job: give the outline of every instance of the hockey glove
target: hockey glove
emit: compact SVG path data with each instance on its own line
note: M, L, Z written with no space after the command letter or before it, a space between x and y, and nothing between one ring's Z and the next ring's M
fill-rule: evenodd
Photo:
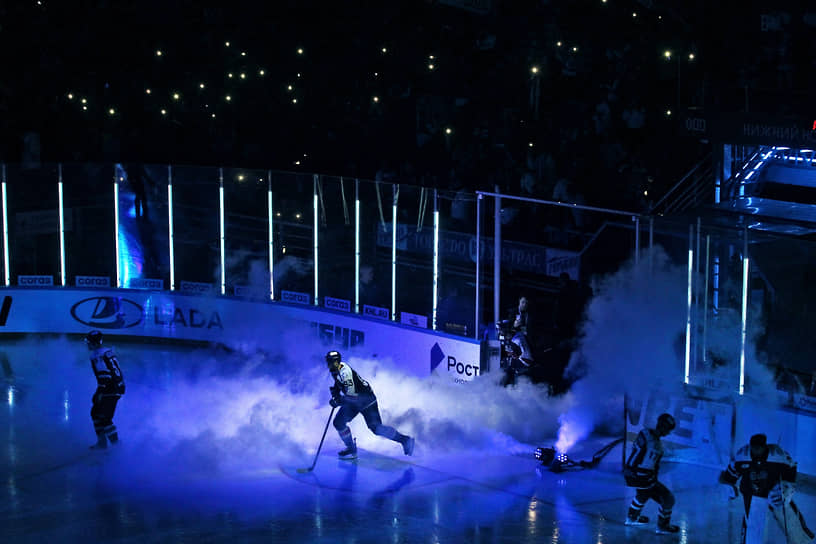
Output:
M342 397L336 396L338 397L333 396L330 400L330 405L334 408L340 407L343 403L342 401Z
M768 495L769 502L775 507L780 507L790 502L794 492L795 487L793 483L784 481L781 481L772 488Z

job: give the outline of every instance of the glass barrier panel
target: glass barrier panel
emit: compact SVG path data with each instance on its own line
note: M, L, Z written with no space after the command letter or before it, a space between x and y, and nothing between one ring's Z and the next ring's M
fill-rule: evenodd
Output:
M240 296L257 300L270 300L269 263L269 209L268 202L269 176L268 171L260 170L224 168L225 215L225 236L226 294Z
M284 172L272 172L275 250L274 274L275 288L275 300L297 303L313 304L314 288L313 213L313 176L309 174Z
M212 293L220 293L220 236L219 213L219 168L187 166L180 166L172 168L175 283L174 289L181 290L184 282L194 288L192 284L209 284Z
M152 285L138 282L162 280L162 287L166 288L169 284L169 255L167 201L167 182L168 166L118 163L113 165L117 182L119 219L118 225L119 269L121 285L132 287L148 287Z
M414 186L398 185L397 209L396 308L398 320L402 323L421 328L431 329L433 294L433 190Z
M355 216L354 212L355 194L355 183L353 178L320 176L318 182L318 229L319 251L318 269L320 306L335 310L353 312L355 296Z
M128 189L132 192L133 205L128 217L133 217L135 226L138 233L144 258L140 277L163 280L164 289L169 289L170 279L168 181L168 177L173 171L166 165L155 165L149 164L140 166L129 177L131 183Z
M68 163L62 165L65 233L67 285L78 285L78 276L87 276L108 279L109 285L116 286L116 268L117 262L115 232L114 193L113 181L114 175L113 164L98 164L90 163L82 164Z
M25 278L21 280L20 276L51 276L53 285L60 285L59 211L57 183L58 179L57 166L44 164L33 167L25 167L18 164L14 164L6 166L10 276L11 284L22 285L42 284L42 279Z
M437 330L451 334L472 338L476 337L475 308L476 238L476 202L474 194L462 190L457 192L449 191L439 191L437 200L439 223L439 264L437 314Z
M360 306L359 310L363 315L384 319L391 319L391 255L392 239L391 235L392 199L392 185L368 180L359 180L360 217Z

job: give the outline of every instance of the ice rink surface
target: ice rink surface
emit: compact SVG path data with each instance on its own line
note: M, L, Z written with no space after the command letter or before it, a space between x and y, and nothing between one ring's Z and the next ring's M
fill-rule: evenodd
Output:
M89 412L95 382L81 337L9 340L1 348L6 357L5 405L0 411L0 477L0 542L17 543L373 543L518 543L587 544L676 542L724 544L738 541L742 504L728 499L716 481L721 466L663 462L660 479L677 495L672 521L681 527L679 535L655 535L656 505L650 502L642 512L653 520L646 527L626 527L623 522L634 492L622 482L622 445L615 446L592 468L554 472L535 461L534 448L556 444L561 416L592 406L595 432L576 440L567 452L574 461L589 460L622 433L621 399L611 394L573 395L549 399L546 389L524 383L505 389L488 376L467 385L404 375L381 361L350 360L377 392L383 422L417 438L414 456L403 456L400 445L372 434L359 416L349 424L360 450L356 462L336 458L343 443L330 425L314 471L302 475L297 469L311 466L329 413L329 375L322 360L324 347L298 348L296 359L246 349L242 351L115 343L128 388L114 416L122 443L101 452L87 449L95 440ZM816 487L803 481L794 497L812 527L816 522ZM785 542L779 528L770 525L766 542L776 544Z
M616 445L597 467L556 473L540 467L531 455L459 451L436 455L418 445L416 457L402 457L396 445L392 456L361 448L357 461L341 461L335 456L340 442L331 436L313 471L302 475L296 469L311 466L312 456L293 462L228 472L207 466L206 462L153 469L139 463L140 454L126 441L115 449L91 452L68 434L31 439L36 429L18 427L11 417L4 442L2 528L3 542L198 542L445 543L449 542L566 543L582 544L675 542L720 544L738 541L741 504L726 499L716 482L717 470L681 464L666 464L661 478L677 496L674 520L682 529L677 536L654 535L654 523L636 529L622 524L632 491L624 486L620 472L621 447ZM812 485L801 485L795 500L806 515L812 515L816 505ZM589 458L606 440L592 439L574 450L575 459ZM776 527L770 527L767 542L785 542ZM651 502L643 512L656 520L656 506Z

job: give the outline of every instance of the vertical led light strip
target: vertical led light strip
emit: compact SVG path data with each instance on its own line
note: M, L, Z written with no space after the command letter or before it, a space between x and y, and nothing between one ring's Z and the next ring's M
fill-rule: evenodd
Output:
M273 209L272 178L271 171L268 171L268 231L269 253L269 279L270 277L269 290L270 300L274 300L274 239L273 220L274 216Z
M65 255L65 240L64 209L63 190L62 165L58 164L58 201L59 223L59 235L60 257L60 272L61 284L64 288L66 284Z
M392 205L392 278L391 293L392 291L391 310L391 317L392 321L396 321L396 254L397 210L398 186L399 185L395 184L392 187L393 200Z
M318 203L318 192L317 188L318 184L318 175L314 173L313 178L313 248L314 270L314 305L319 305L319 295L318 286L319 288L318 275L319 272L318 267L319 248L318 231L318 214L319 210Z
M704 365L707 361L707 323L708 313L709 287L710 253L710 235L706 234L706 253L705 276L703 298L704 298L703 315L703 329L702 334L703 338L702 343L702 357Z
M7 193L6 170L6 165L2 164L2 180L1 184L2 188L2 209L3 231L4 264L4 282L5 286L10 286L10 264L9 249L7 211Z
M114 202L115 244L116 266L116 287L121 289L121 272L119 237L119 189L118 180L116 176L116 172L114 167L114 174L113 178L114 184L113 188L114 192Z
M689 226L689 233L688 267L687 282L687 318L686 331L684 377L684 383L689 385L690 373L690 354L691 332L691 324L692 316L691 312L692 306L692 278L694 251L692 247L693 239L693 227Z
M359 180L355 178L355 313L359 313L360 297L360 210L359 187Z
M437 199L438 194L436 189L434 189L434 203L433 244L433 278L432 311L432 330L437 330L438 291L439 253L439 215Z
M219 226L220 248L220 262L221 278L220 280L221 286L220 290L222 295L224 295L226 282L225 273L225 256L224 207L224 191L223 168L219 168Z
M742 303L741 326L740 366L739 396L744 394L745 378L745 358L747 311L748 284L749 274L749 259L747 255L747 240L746 243L746 250L743 256L743 282Z
M174 291L175 287L174 253L174 239L173 216L173 200L172 177L172 166L168 165L167 181L168 203L168 227L169 249L169 264L170 272L169 285L170 291Z
M480 245L481 227L481 208L482 194L477 194L476 204L477 202L476 229L476 246L475 267L476 271L475 284L475 305L474 328L474 338L478 340L478 334L480 323L480 287L480 267L481 263L480 257L481 249Z

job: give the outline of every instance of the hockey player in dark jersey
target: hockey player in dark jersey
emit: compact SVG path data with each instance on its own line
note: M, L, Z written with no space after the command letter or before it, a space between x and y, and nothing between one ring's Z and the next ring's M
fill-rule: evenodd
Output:
M644 525L649 522L649 518L639 514L650 498L659 504L659 510L656 533L661 534L675 533L679 531L679 527L670 523L675 497L665 485L658 481L659 464L664 452L661 438L669 434L675 427L675 420L669 413L663 413L658 417L656 427L652 429L647 428L640 431L633 445L631 453L625 462L624 475L627 486L637 488L636 494L629 507L625 524L633 526Z
M112 349L104 347L102 333L96 329L87 334L85 341L90 351L90 360L97 382L97 387L92 399L91 416L98 441L90 449L107 449L108 441L112 444L118 444L118 435L116 427L113 423L113 418L119 398L125 393L125 385L120 367L117 358Z
M334 382L330 389L332 396L330 403L333 407L340 407L333 423L346 447L338 455L343 459L355 459L357 455L356 444L347 425L357 414L362 413L367 425L372 432L376 434L400 443L405 455L412 455L414 447L414 438L402 434L392 427L384 425L381 420L376 397L368 382L362 378L346 363L342 361L341 354L337 351L329 351L326 355L326 361Z
M803 516L792 499L797 475L797 464L788 453L776 444L768 444L765 434L754 434L748 444L739 449L727 468L719 475L719 483L732 486L734 498L742 493L745 513L743 518L741 540L741 544L763 544L765 535L766 515L770 511L778 523L789 544L805 544L813 541L814 534L807 526Z

